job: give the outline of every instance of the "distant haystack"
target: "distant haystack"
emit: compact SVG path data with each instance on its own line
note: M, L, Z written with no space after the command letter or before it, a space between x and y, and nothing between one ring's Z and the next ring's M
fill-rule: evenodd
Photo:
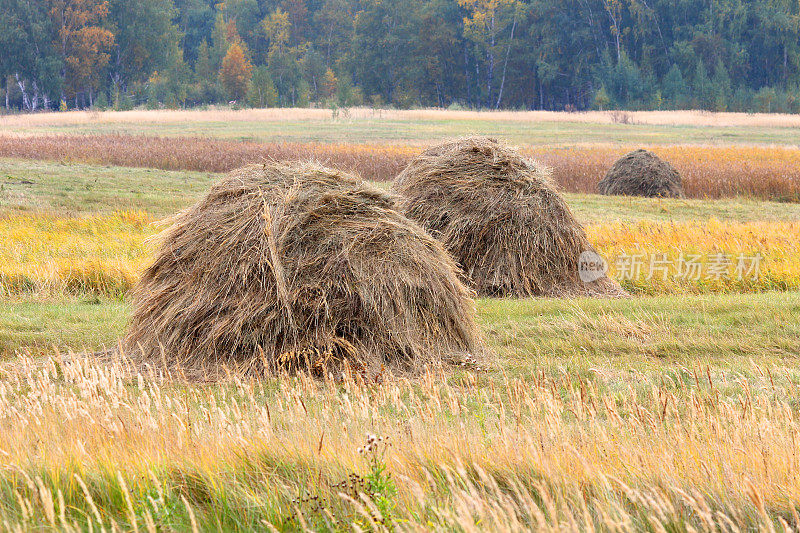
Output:
M670 164L647 150L640 149L627 154L617 161L608 172L603 180L599 181L598 188L600 194L609 195L620 195L671 198L684 198L681 176Z
M456 266L438 242L396 210L393 197L354 178L313 164L269 164L249 166L232 172L212 187L206 198L173 218L172 226L161 235L161 249L136 288L133 316L123 347L149 362L215 374L223 365L241 371L270 372L301 369L321 373L349 366L362 372L376 372L381 369L412 370L425 363L468 359L481 346L470 292L459 279Z
M553 185L548 169L522 157L514 150L490 138L472 137L449 142L430 148L414 159L396 180L393 187L401 198L401 208L408 217L418 222L440 240L460 265L475 289L483 295L548 296L620 296L625 294L618 284L601 273L584 283L579 272L579 258L583 252L594 252L583 229Z

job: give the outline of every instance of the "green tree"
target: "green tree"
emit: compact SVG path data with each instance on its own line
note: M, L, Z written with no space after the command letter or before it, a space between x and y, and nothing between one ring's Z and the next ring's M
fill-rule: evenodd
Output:
M0 0L0 50L0 73L6 84L4 95L6 108L10 107L11 94L18 94L21 99L20 105L24 110L35 111L42 105L48 109L61 92L63 61L53 44L55 40L55 30L44 1Z
M773 106L777 98L777 91L772 87L762 87L754 94L754 99L756 106L756 111L765 113L769 113L773 111Z
M665 76L662 82L663 91L663 95L667 100L670 107L675 108L682 108L686 103L689 90L680 69L677 64L673 64Z
M695 71L695 75L692 87L694 98L698 107L705 110L713 110L715 103L715 95L714 88L711 81L708 76L704 63L700 61L697 66Z
M188 63L192 64L196 61L198 49L203 42L211 42L215 19L214 5L205 0L175 0L177 15L172 21L177 25L184 58Z
M350 41L347 33L353 29L353 3L347 0L324 0L322 6L314 15L315 26L319 29L317 39L319 43L319 48L324 54L324 64L326 68L330 67L336 59L343 57Z
M278 100L278 95L274 83L266 66L259 66L253 70L252 76L248 83L247 92L247 104L251 107L261 108L276 107Z
M615 65L608 52L604 54L599 69L599 75L600 81L607 89L611 98L615 105L624 107L631 106L640 106L651 91L651 83L645 77L636 63L630 58L626 52L622 50L620 58Z
M221 66L223 59L227 53L231 44L228 39L228 24L225 19L224 14L224 4L218 4L215 14L214 24L211 36L211 40L210 57L211 65L214 71L218 71Z
M611 100L604 86L601 87L596 93L594 97L594 107L599 110L602 111L608 108L611 104Z
M207 41L203 41L198 48L197 53L197 58L195 64L195 73L199 80L210 80L213 78L214 68L213 68L210 54L210 50Z
M169 70L179 59L180 55L178 30L172 21L177 13L172 0L112 0L110 4L110 21L114 28L116 45L113 52L113 61L112 77L115 84L125 85L132 82L141 82L147 80L153 72Z
M297 91L301 77L300 67L301 63L301 58L306 49L305 45L295 46L290 45L291 25L288 13L278 8L262 20L263 32L268 42L267 62L272 78L275 83L280 98L286 98L286 104L295 105L297 98Z
M715 69L714 75L711 81L713 87L714 99L714 110L719 111L725 111L732 96L733 92L730 76L722 60L718 59Z

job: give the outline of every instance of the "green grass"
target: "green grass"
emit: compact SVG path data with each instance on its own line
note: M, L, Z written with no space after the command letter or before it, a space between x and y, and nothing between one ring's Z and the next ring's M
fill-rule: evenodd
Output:
M7 159L0 159L0 212L45 212L63 215L78 215L96 213L108 213L118 210L141 210L158 217L169 215L191 204L205 192L218 175L200 172L174 171ZM741 221L764 220L787 221L800 220L800 204L769 202L740 198L716 200L689 199L685 200L611 197L597 195L568 193L564 195L582 223L598 223L616 220L629 221L645 220L668 221L704 220L713 217L722 220ZM380 187L388 188L388 184L381 182Z
M632 370L656 370L667 365L708 365L725 368L752 360L788 361L800 355L800 293L781 293L646 297L621 300L586 299L567 300L549 299L483 299L478 301L479 318L489 345L499 355L499 366L524 376L543 369L587 370L595 366L613 372ZM106 300L65 299L34 302L0 302L0 353L7 355L26 347L39 354L52 347L94 350L114 344L124 331L129 307L126 303Z
M113 345L124 329L127 319L128 305L118 301L85 298L81 299L63 299L48 301L0 301L0 356L7 356L19 350L27 349L34 353L39 354L51 351L52 347L95 350L105 345L109 346Z
M55 162L0 159L0 210L7 212L44 212L65 215L76 215L94 213L108 213L118 210L141 210L157 216L169 215L188 205L199 197L218 176L206 173L60 163Z
M296 142L351 142L355 143L394 142L422 142L448 137L478 134L497 136L514 143L533 145L560 145L592 142L607 143L669 144L680 143L704 144L711 143L756 144L800 144L800 132L793 128L767 127L724 127L677 125L595 124L579 122L539 122L514 120L508 121L493 119L433 119L421 120L376 118L347 119L250 121L154 122L141 121L51 126L38 126L9 128L9 132L25 134L136 134L166 136L205 136L223 139L271 142L289 141Z
M740 367L750 360L788 363L800 355L800 321L795 320L800 312L800 293L737 294L696 296L665 296L616 300L480 300L479 307L481 322L488 342L501 357L502 365L524 376L543 369L585 370L595 366L611 373L630 371L663 371L664 367L677 366L708 365L718 368Z

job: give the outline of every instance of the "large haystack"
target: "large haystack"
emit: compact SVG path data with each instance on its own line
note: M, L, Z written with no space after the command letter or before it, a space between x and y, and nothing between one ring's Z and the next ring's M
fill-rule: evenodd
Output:
M598 184L599 194L654 197L661 198L684 198L681 176L670 164L647 150L639 149L625 155L617 161Z
M393 187L400 197L402 211L410 218L418 222L440 240L457 261L480 295L544 296L623 295L619 285L604 275L585 283L579 274L579 258L582 252L593 250L583 229L555 188L548 169L522 157L514 150L490 138L473 137L444 143L427 150L413 160L397 178Z
M148 361L212 373L224 366L244 371L269 372L298 369L325 372L341 369L346 359L350 368L373 373L381 369L412 370L431 361L468 359L480 345L470 290L461 283L456 266L438 242L396 210L393 197L350 176L312 164L269 164L250 166L234 171L214 185L206 197L173 219L171 227L160 236L161 248L135 290L134 312L124 347Z

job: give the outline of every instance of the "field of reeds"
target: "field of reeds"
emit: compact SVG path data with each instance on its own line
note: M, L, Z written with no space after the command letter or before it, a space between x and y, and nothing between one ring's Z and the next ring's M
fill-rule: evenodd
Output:
M56 161L60 162L210 172L223 172L254 162L269 160L291 160L314 159L326 165L356 173L377 181L391 181L421 149L420 145L393 144L262 142L224 140L205 137L148 137L120 135L57 136L42 135L29 137L0 136L0 157ZM682 175L687 198L722 198L739 196L777 201L800 202L800 150L796 147L656 145L647 147L674 165ZM555 180L563 190L570 192L595 193L600 180L617 159L632 148L606 144L574 147L522 146L521 152L552 167Z

